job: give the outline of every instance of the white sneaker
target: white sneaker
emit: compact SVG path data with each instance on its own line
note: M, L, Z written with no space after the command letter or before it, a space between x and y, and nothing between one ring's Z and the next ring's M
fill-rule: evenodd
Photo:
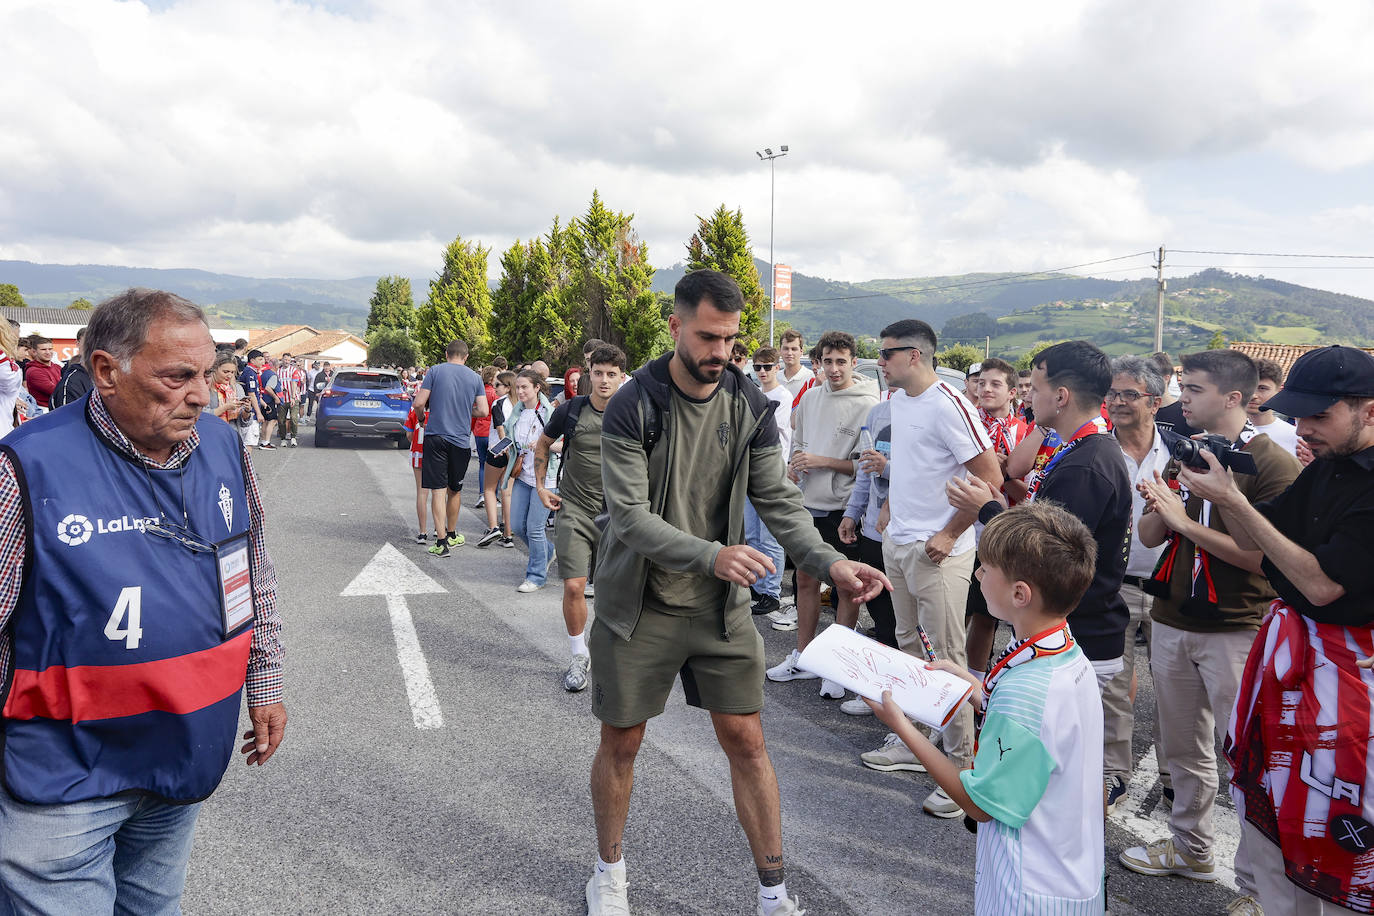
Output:
M771 612L766 616L770 621L773 629L781 631L792 631L797 629L797 611L795 605Z
M950 798L943 788L937 786L925 800L922 807L925 812L935 817L950 819L962 816L964 812L962 808Z
M289 443L290 447L294 448L298 446L298 442L296 438L292 437Z
M588 909L588 916L630 916L627 894L628 883L625 878L623 870L609 870L603 871L595 871L586 887L586 898Z
M867 752L861 755L861 760L866 767L884 772L901 771L926 772L926 768L900 738L894 732L889 732L882 747L874 751Z
M800 907L798 897L785 898L781 902L776 903L770 911L765 911L763 900L758 901L756 912L757 916L805 916L806 911Z
M515 589L519 593L531 593L544 588L544 585L538 584L526 579Z
M822 683L820 687L819 694L821 697L829 699L843 699L846 692L842 686L835 682L828 679L822 679Z
M811 672L801 669L798 665L800 653L794 648L782 663L767 670L766 675L768 679L777 682L782 682L797 679L814 679L819 676Z
M840 704L840 711L848 715L855 716L862 716L873 715L873 711L861 696L857 696Z

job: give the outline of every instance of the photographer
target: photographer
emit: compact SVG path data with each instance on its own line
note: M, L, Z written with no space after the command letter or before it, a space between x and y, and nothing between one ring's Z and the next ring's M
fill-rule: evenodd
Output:
M1269 502L1252 505L1214 456L1203 455L1208 471L1181 470L1180 483L1218 508L1240 549L1263 551L1262 569L1279 595L1250 650L1225 748L1233 769L1231 793L1242 816L1243 841L1252 861L1264 911L1271 916L1300 913L1370 912L1371 886L1366 863L1374 846L1374 832L1363 807L1374 784L1368 753L1373 703L1368 672L1374 650L1374 364L1374 357L1352 347L1331 346L1305 353L1291 369L1283 389L1263 406L1297 418L1297 429L1316 457L1290 487Z
M1175 792L1169 821L1171 836L1153 845L1129 848L1120 855L1122 864L1138 873L1215 880L1213 810L1219 780L1213 743L1225 731L1254 634L1276 593L1261 571L1261 552L1237 544L1214 505L1185 484L1176 493L1158 472L1143 482L1147 503L1138 535L1145 548L1169 542L1145 590L1156 596L1152 609L1152 660L1160 733ZM1253 360L1235 350L1211 350L1184 356L1180 403L1185 421L1215 439L1176 441L1170 470L1201 464L1197 456L1217 448L1227 463L1255 471L1236 475L1237 491L1247 503L1278 497L1295 480L1301 467L1283 447L1254 429L1245 411L1259 378ZM1236 883L1243 895L1255 896L1256 885L1244 843L1235 860ZM1230 450L1237 450L1253 460L1252 465Z

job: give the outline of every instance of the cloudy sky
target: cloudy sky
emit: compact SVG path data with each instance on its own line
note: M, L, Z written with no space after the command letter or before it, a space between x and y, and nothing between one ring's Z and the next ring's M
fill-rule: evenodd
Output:
M851 280L1053 268L1167 248L1262 253L1268 257L1170 253L1178 273L1214 264L1374 298L1374 5L1365 0L1165 2L984 2L965 4L658 3L219 0L0 0L0 124L0 259L198 268L257 276L430 275L445 244L458 234L501 249L582 211L595 187L612 207L632 213L656 265L676 263L699 215L721 204L742 208L758 254L768 257L769 171L755 150L790 145L776 172L776 258L805 273ZM1100 276L1123 278L1149 275L1147 255L1097 266ZM1273 254L1367 255L1364 260L1299 260Z

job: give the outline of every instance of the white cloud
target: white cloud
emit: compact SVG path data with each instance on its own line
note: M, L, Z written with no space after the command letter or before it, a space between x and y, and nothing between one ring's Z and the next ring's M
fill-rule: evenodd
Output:
M1152 248L1166 236L1218 241L1269 230L1275 244L1374 253L1371 221L1333 217L1329 203L1301 203L1304 183L1351 175L1353 203L1368 199L1374 164L1374 59L1374 8L1362 0L1154 5L1085 0L1045 9L1008 0L974 7L796 5L709 2L686 12L650 4L326 3L189 0L148 6L110 0L22 0L0 8L0 52L9 63L0 114L8 129L0 162L0 257L198 267L250 274L349 276L433 270L444 243L458 233L500 249L581 212L595 187L612 207L632 212L659 265L677 261L699 215L722 203L743 209L758 252L767 256L769 172L753 150L789 143L792 153L777 162L777 256L803 272L848 279L1052 267ZM1164 177L1259 153L1283 162L1286 193L1276 200L1268 181L1218 196L1213 207L1180 207ZM1341 287L1374 295L1374 272L1347 271Z

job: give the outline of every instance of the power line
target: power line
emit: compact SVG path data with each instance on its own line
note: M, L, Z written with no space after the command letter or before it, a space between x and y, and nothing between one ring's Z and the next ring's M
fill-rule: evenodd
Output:
M1058 278L1044 275L1063 272L1154 254L1150 251L1146 251L1053 269L1035 271L982 280L938 286L918 287L899 289L860 295L806 299L794 299L794 303L804 302L809 303L844 301L891 296L902 293L942 291L994 284L1010 284L1018 282L1041 282Z
M1303 254L1260 252L1244 252L1174 249L1169 249L1170 253L1183 253L1247 257L1268 257L1330 259L1363 260L1374 260L1374 255L1345 255L1323 254Z
M1254 269L1270 269L1293 270L1309 269L1320 270L1374 270L1374 264L1364 265L1322 265L1272 264L1268 265L1256 264L1231 264L1227 265L1203 264L1170 264L1169 267L1176 267L1229 270L1233 268Z

